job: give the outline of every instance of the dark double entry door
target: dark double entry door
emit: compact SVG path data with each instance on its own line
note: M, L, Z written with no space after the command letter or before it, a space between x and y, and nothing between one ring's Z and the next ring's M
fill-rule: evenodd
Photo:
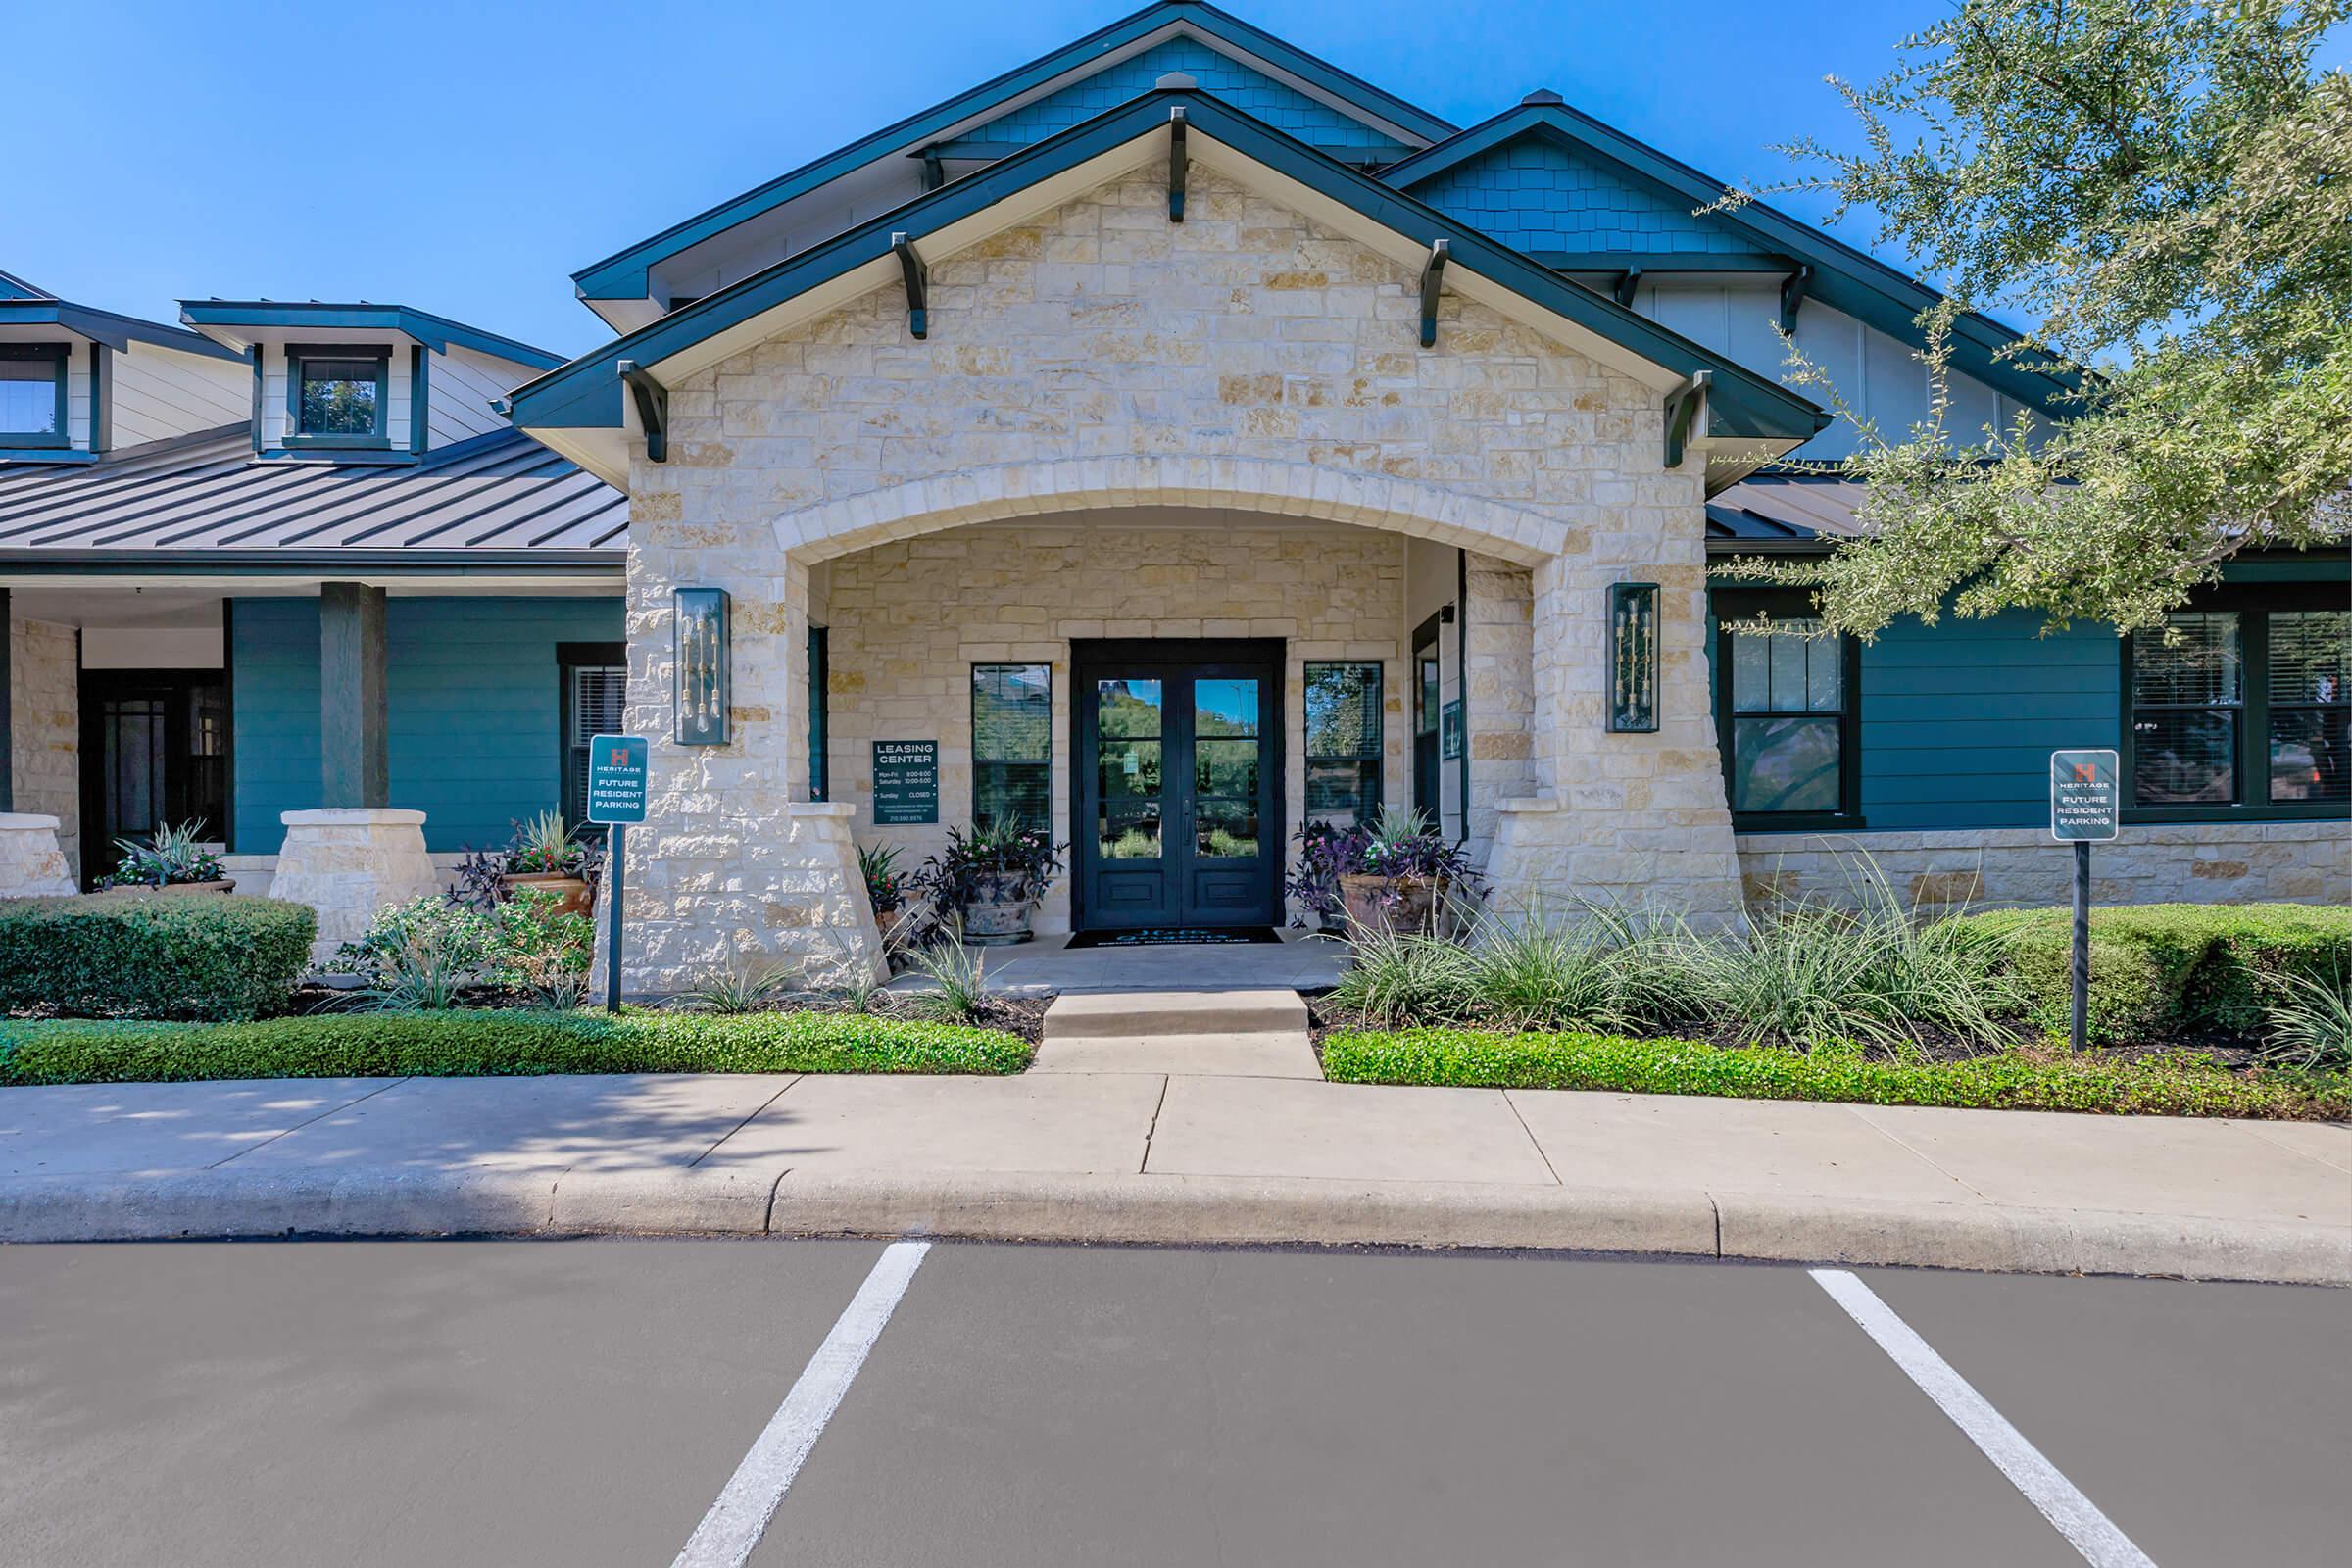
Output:
M1078 642L1073 650L1077 767L1073 815L1077 924L1082 929L1270 925L1279 921L1282 858L1282 642L1159 640Z

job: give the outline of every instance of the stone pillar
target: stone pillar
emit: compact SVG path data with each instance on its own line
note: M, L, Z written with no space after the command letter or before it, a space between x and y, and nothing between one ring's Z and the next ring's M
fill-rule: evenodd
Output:
M286 829L270 896L312 906L318 911L318 933L313 949L314 962L321 965L333 957L340 944L361 938L383 906L443 891L426 851L421 830L425 817L422 811L385 808L325 808L282 812L280 818Z
M1533 600L1533 794L1499 803L1495 846L1489 867L1498 907L1507 912L1541 909L1551 917L1572 911L1579 900L1654 908L1713 928L1744 919L1740 876L1708 703L1703 566L1644 564L1642 569L1597 568L1577 557L1559 557L1536 569ZM1612 734L1605 727L1607 584L1621 578L1660 581L1660 724L1655 733Z
M386 678L386 595L382 588L350 582L326 582L320 591L320 719L322 806L332 808L380 808L388 807L388 708Z
M0 811L0 898L71 896L77 892L58 841L59 819L53 815Z

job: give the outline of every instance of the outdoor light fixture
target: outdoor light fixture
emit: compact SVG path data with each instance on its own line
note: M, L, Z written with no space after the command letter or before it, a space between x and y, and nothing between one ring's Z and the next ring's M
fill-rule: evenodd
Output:
M682 745L722 745L729 740L730 659L729 599L725 590L710 588L680 588L674 591L675 739Z
M1657 699L1659 672L1657 638L1658 584L1644 582L1622 582L1610 585L1607 653L1609 662L1607 727L1608 732L1655 732L1658 728Z

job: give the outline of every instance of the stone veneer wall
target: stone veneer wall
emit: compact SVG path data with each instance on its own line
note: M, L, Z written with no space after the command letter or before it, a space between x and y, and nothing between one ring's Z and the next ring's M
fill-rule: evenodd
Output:
M1288 640L1283 697L1285 833L1295 832L1304 811L1303 665L1309 660L1384 661L1384 794L1396 801L1409 791L1402 638L1404 540L1394 533L1172 513L1190 526L1136 526L1111 510L1078 521L972 527L877 547L828 564L822 596L828 628L830 769L833 800L856 805L858 840L900 843L904 867L944 846L947 827L968 821L971 795L970 664L982 662L1042 662L1053 666L1054 839L1072 841L1070 767L1074 754L1071 638L1279 638ZM870 815L871 743L878 739L938 739L941 749L941 825L874 828ZM1037 919L1041 931L1068 930L1071 898L1066 875L1050 892Z
M1416 344L1418 264L1383 255L1194 163L1185 223L1167 221L1164 164L1150 166L957 252L930 256L929 338L908 336L903 289L893 283L672 383L668 463L632 466L629 729L657 737L648 829L632 835L629 913L641 938L631 985L660 990L701 964L821 951L856 925L849 912L776 888L831 874L786 844L791 803L806 797L806 642L812 565L885 542L999 518L1123 504L1213 505L1413 532L1515 564L1536 598L1523 689L1516 638L1486 648L1494 710L1531 691L1525 741L1488 740L1482 764L1546 795L1542 809L1500 813L1493 871L1509 901L1591 893L1736 910L1740 888L1699 669L1704 631L1702 481L1697 466L1663 471L1661 395L1494 311L1447 293L1434 349ZM716 585L733 595L735 740L722 749L670 744L672 588ZM1598 703L1606 584L1627 578L1665 583L1660 633L1671 672L1661 734L1603 735ZM1504 727L1482 719L1474 668L1469 740Z
M14 808L18 811L58 817L57 839L74 877L81 872L79 833L80 821L78 639L74 627L16 617L8 625L12 641L13 764Z
M1864 850L1888 878L1898 898L1924 907L2065 905L2072 901L2073 853L2037 828L1936 831L1873 831L1851 835L1741 834L1737 841L1748 902L1758 908L1780 896L1842 900L1850 896ZM2117 841L2092 847L2092 899L2100 904L2287 902L2352 904L2352 822L2310 821L2126 826Z

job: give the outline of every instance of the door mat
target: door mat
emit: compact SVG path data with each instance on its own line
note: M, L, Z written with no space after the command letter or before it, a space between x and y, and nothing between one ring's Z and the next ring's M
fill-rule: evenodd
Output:
M1271 926L1226 928L1169 927L1115 931L1089 931L1073 934L1064 951L1107 947L1132 947L1161 945L1249 945L1279 944L1282 939Z

